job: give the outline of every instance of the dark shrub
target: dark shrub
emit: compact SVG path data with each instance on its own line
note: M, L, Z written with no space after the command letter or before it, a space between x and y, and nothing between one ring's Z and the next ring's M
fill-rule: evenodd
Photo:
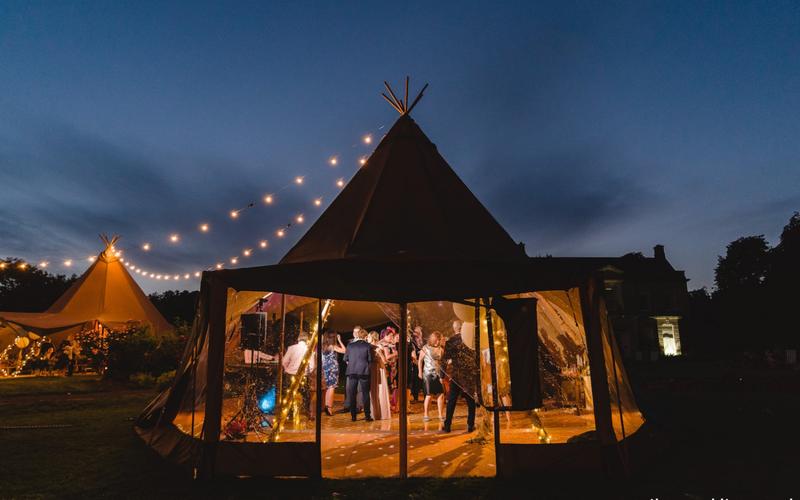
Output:
M169 333L159 338L152 333L149 328L134 328L125 332L112 334L108 340L108 368L106 372L106 377L115 380L128 381L133 373L146 373L151 375L154 379L165 372L174 371L177 367L183 348L184 338L178 336L173 333Z

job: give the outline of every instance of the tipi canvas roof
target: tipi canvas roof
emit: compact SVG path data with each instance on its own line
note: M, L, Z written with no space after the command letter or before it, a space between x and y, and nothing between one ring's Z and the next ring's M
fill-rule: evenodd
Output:
M455 173L421 129L408 114L404 112L382 140L372 155L323 214L281 261L282 264L327 260L416 261L479 259L484 260L507 260L525 257L523 251Z
M51 335L73 330L87 323L97 321L106 327L112 329L122 328L131 323L137 323L149 325L157 335L173 329L154 306L131 276L115 254L113 245L117 238L110 240L103 238L107 246L87 270L49 309L41 313L0 312L0 320L30 330Z

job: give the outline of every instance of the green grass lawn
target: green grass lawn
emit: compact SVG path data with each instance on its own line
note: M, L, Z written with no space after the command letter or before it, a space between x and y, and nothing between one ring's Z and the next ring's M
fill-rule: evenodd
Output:
M95 377L51 378L25 378L0 381L0 498L238 498L261 497L296 498L433 498L452 497L555 498L754 498L788 498L800 490L798 475L800 439L796 421L800 405L800 373L793 371L749 372L723 368L711 370L687 364L634 369L639 400L650 424L669 446L655 451L652 461L638 466L640 471L629 481L615 482L577 477L531 477L512 482L493 479L316 481L302 480L236 480L192 481L185 471L174 468L150 451L132 431L132 421L155 394L152 389L134 389L101 381ZM12 429L8 426L71 425L64 428Z

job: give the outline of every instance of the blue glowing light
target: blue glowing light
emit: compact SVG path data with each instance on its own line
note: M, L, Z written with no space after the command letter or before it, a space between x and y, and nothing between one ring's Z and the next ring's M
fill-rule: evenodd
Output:
M274 387L268 390L265 394L260 397L258 403L259 409L264 413L271 413L274 411L276 400L276 391Z

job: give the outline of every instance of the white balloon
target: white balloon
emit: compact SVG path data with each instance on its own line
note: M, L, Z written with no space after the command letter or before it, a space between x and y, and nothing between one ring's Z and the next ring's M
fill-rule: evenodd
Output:
M461 335L463 343L471 349L475 350L475 332L474 323L470 322L463 322L461 329Z

